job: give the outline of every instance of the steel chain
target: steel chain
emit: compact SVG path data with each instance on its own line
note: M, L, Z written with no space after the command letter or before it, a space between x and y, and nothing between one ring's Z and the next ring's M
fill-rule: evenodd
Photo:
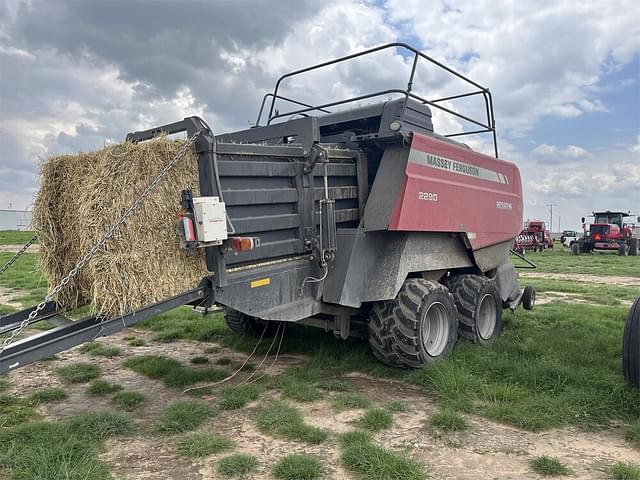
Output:
M5 338L0 349L0 355L13 341L31 322L45 306L48 302L52 301L55 297L86 265L95 255L113 236L120 227L139 207L160 182L186 154L197 138L201 131L199 130L190 137L180 148L172 160L161 171L157 176L146 188L140 195L125 211L122 215L84 255L71 271L54 287L48 293L45 298L29 315L9 337Z
M0 270L0 275L4 273L21 255L25 253L28 248L34 243L37 237L35 235L8 261Z

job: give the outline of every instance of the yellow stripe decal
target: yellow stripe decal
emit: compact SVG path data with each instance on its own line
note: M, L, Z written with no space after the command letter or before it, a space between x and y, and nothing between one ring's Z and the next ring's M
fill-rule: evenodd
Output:
M270 278L265 278L261 279L252 281L250 285L252 287L250 288L255 288L263 286L270 285Z

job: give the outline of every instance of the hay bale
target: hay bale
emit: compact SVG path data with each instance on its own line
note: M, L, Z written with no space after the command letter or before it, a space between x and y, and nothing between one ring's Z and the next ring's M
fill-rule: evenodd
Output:
M72 269L82 256L102 235L176 154L182 143L162 137L142 144L125 143L111 146L92 152L51 157L41 166L41 186L33 208L33 225L40 242L39 260L42 270L50 285L55 285ZM198 195L197 156L193 152L181 160L137 211L73 281L58 296L57 300L66 310L90 303L93 313L119 315L195 287L206 273L204 257L201 251L190 258L179 246L176 224L176 213L179 208L181 190L190 188Z

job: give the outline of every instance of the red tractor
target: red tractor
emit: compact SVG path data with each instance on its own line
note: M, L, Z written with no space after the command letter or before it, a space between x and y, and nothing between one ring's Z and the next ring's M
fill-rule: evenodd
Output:
M540 220L531 220L526 223L524 228L515 240L513 250L519 253L523 253L527 250L540 251L540 252L547 248L553 248L553 239L545 226L545 222Z
M620 256L625 256L629 255L636 256L639 254L640 241L640 227L632 223L625 223L623 219L632 217L631 212L609 211L604 211L600 212L591 212L595 222L590 224L588 233L585 228L585 236L572 245L572 252L575 256L581 253L589 253L593 251L617 251ZM582 223L585 224L585 217L582 217ZM635 219L640 223L640 216Z

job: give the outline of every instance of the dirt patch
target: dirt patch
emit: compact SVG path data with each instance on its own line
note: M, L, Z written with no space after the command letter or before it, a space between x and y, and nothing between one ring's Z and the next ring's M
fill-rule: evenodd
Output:
M8 288L0 286L0 304L5 305L17 309L22 309L23 307L22 303L16 301L16 299L28 295L28 292L20 290Z
M550 303L554 301L560 301L566 303L574 303L579 304L601 306L603 304L586 299L583 295L575 293L550 291L547 291L536 294L536 305L542 305ZM619 299L620 305L628 307L631 306L633 302L629 300L625 300Z
M541 278L557 280L565 280L586 283L625 286L640 286L640 278L619 276L599 276L591 274L578 274L556 273L532 272L520 272L520 277L525 278Z
M20 251L25 245L0 245L0 253L16 253ZM35 253L39 252L40 246L37 244L33 244L25 251L28 253Z
M567 303L572 303L592 305L599 305L598 303L590 301L586 299L580 294L563 292L548 291L546 292L536 294L536 305L542 305L550 303L553 301L561 301Z

